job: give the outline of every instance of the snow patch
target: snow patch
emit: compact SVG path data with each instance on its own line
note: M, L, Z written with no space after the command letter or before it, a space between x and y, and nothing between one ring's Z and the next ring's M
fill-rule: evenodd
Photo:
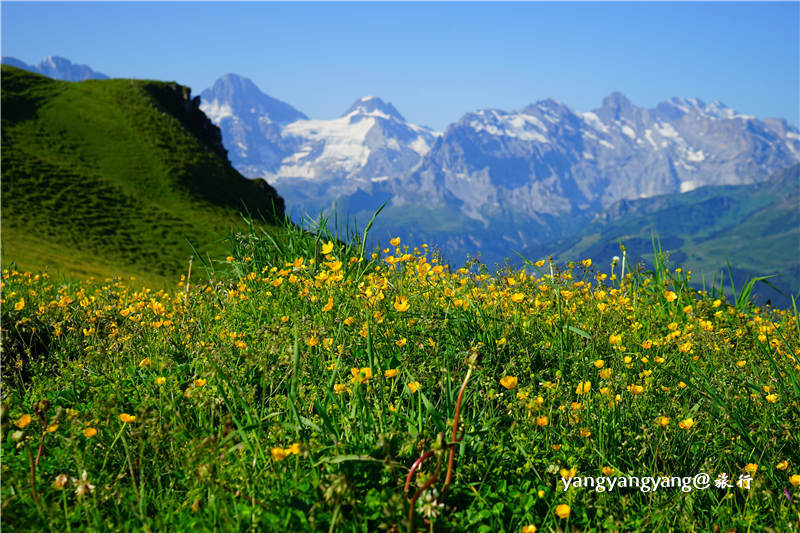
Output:
M659 149L657 144L655 142L652 137L652 130L646 128L645 133L645 139L657 150Z
M636 134L634 130L629 126L625 124L622 128L622 133L629 137L629 138L634 139L636 138Z
M682 182L680 186L680 192L682 193L691 191L697 188L699 184L695 181L691 180L687 180L689 181Z
M211 102L205 102L201 103L200 109L206 114L213 123L217 124L224 118L233 116L233 112L231 106L226 103L220 103L216 98Z
M686 156L687 160L691 162L701 162L705 160L706 156L701 149L696 151L688 148Z
M604 140L600 139L599 142L600 144L609 149L613 149L616 147L610 143Z
M551 142L539 131L547 131L542 122L536 118L529 115L519 114L501 114L495 111L491 111L491 115L484 113L478 113L488 120L472 120L469 124L471 128L477 132L485 131L491 135L508 137L526 141L533 141L543 143L547 143ZM490 119L492 123L487 123Z
M677 131L673 128L671 124L661 122L655 126L656 131L663 137L673 138L677 139L681 137L680 136Z
M603 123L595 113L590 112L582 113L582 116L589 125L595 129L604 132L602 133L607 133L609 128Z

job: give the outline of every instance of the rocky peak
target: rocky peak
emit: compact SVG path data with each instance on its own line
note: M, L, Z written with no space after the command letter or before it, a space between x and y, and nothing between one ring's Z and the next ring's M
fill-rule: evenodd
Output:
M342 116L347 116L354 112L359 114L368 115L382 114L400 121L405 122L405 119L393 105L384 101L378 97L374 96L366 96L355 101Z

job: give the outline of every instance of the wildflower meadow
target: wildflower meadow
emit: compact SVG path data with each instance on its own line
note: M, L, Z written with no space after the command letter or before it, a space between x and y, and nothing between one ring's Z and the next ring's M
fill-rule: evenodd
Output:
M323 228L311 235L288 226L277 237L255 230L231 236L229 256L195 261L169 290L147 287L132 279L61 280L50 274L2 270L2 522L9 530L342 531L798 531L800 522L800 365L800 317L796 311L754 307L747 296L751 288L694 287L691 275L656 251L653 265L597 264L590 259L562 266L540 257L493 273L475 260L463 265L448 265L429 246L395 240L369 251L364 239L338 240ZM620 482L633 476L673 479L651 491ZM675 480L708 474L711 485L682 490ZM578 480L618 477L614 490L598 490Z

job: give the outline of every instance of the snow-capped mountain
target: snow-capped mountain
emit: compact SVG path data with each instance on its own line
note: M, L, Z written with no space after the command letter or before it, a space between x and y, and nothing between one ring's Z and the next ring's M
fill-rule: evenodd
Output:
M415 166L430 149L437 135L430 129L408 123L393 106L372 95L358 100L339 118L331 120L301 120L288 125L283 131L283 138L294 140L297 148L293 154L285 158L275 176L277 184L288 180L311 180L318 183L345 180L352 182L374 183L396 178Z
M615 201L690 191L701 186L749 184L800 161L800 137L796 128L781 119L759 119L739 113L719 102L707 104L697 99L672 98L651 109L635 106L619 92L607 96L599 108L582 114L553 99L542 100L517 111L490 109L468 113L441 134L407 122L395 107L374 96L358 99L339 119L310 120L294 109L261 93L250 81L238 77L235 85L227 76L203 94L203 108L220 127L233 164L246 175L264 178L275 185L290 209L314 212L330 207L333 202L362 217L389 199L390 205L377 225L420 241L428 240L441 244L445 252L472 253L481 249L487 258L510 255L510 251L566 236ZM456 228L448 234L442 227Z
M70 61L62 57L54 56L49 56L42 60L37 66L29 65L16 58L5 55L2 59L2 64L5 64L47 76L56 79L68 81L82 81L88 79L108 79L107 75L95 71L85 65L74 64Z
M620 93L613 93L593 112L579 113L554 100L541 101L514 112L483 110L468 114L448 128L441 140L426 156L421 165L398 185L395 203L399 205L423 194L429 199L459 204L461 212L479 221L503 211L556 215L601 209L621 199L643 198L665 193L684 192L706 185L732 185L748 183L800 161L800 137L794 127L779 119L760 120L740 114L718 102L707 104L695 99L672 98L653 109L637 108Z
M232 164L246 176L266 178L292 204L312 211L326 206L339 197L354 194L360 190L372 192L376 185L402 176L419 164L440 134L427 128L409 123L392 104L373 96L364 97L353 103L341 117L329 120L311 120L292 107L263 93L249 79L230 74L218 79L211 88L201 93L201 108L221 130Z
M233 74L228 74L215 81L212 86L201 93L201 110L220 128L232 165L244 175L251 178L273 176L281 166L281 161L294 151L294 142L282 138L282 132L285 125L308 117L288 104L265 94L249 79Z
M272 181L309 180L319 183L341 180L376 182L404 173L414 166L430 148L436 136L430 129L408 123L393 105L373 96L358 99L338 120L311 120L298 110L261 92L249 79L231 73L217 80L212 87L201 93L201 108L221 130L233 164L244 174L251 177L263 177Z

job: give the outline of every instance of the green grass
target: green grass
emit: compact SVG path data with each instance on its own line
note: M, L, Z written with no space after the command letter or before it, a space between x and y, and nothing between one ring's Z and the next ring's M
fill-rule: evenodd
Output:
M212 280L189 278L168 291L140 290L121 281L58 283L43 275L3 271L2 523L13 530L436 531L516 531L533 524L541 531L797 531L800 520L800 366L800 318L796 312L768 311L742 303L739 309L691 288L686 274L659 261L651 272L628 272L622 281L587 264L567 271L543 262L493 275L442 265L428 254L399 245L380 255L364 249L361 241L328 242L324 227L313 235L288 224L276 234L255 226L232 237L229 261L222 257L208 265ZM663 487L653 493L627 487L604 493L574 486L565 492L562 476L678 476L727 474L734 481L756 465L751 488L692 490Z
M185 88L162 82L119 79L73 83L58 81L3 65L2 70L2 226L3 262L59 270L72 275L143 274L149 279L162 281L186 270L194 246L200 254L218 255L226 247L225 240L232 226L241 225L240 211L264 215L268 222L282 215L282 201L265 182L244 179L221 154L217 129L184 98Z

